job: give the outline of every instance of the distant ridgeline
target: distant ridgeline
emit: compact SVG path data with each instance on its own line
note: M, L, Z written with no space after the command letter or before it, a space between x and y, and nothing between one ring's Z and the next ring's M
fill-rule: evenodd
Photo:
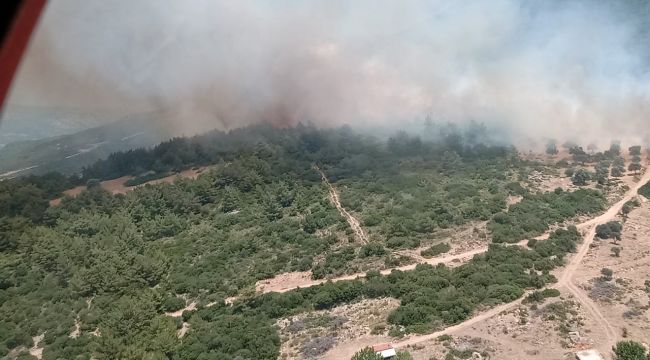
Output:
M347 127L330 130L320 130L310 126L299 125L293 128L278 129L268 125L255 125L226 132L214 131L189 138L179 137L163 142L153 147L116 152L82 169L80 173L66 176L53 172L49 172L39 176L32 175L0 182L0 197L10 199L0 204L0 216L21 214L30 219L39 219L47 205L47 201L62 196L62 191L78 185L85 185L89 181L108 180L128 175L135 176L125 185L130 186L167 176L175 172L203 165L226 163L242 157L249 157L272 160L270 172L281 176L287 168L303 167L305 179L319 181L318 175L310 169L313 163L340 164L327 172L333 180L368 170L395 172L397 168L395 160L412 156L449 157L450 149L456 157L477 158L504 156L513 152L510 148L497 146L491 147L480 143L470 144L480 137L484 127L475 127L463 132L452 126L445 128L435 142L424 142L418 137L412 137L401 131L384 143L374 138L356 134ZM457 160L452 157L449 161Z
M458 267L420 265L413 270L381 275L377 270L404 265L413 262L399 250L429 247L427 253L449 250L433 243L433 232L473 222L488 221L501 242L534 235L569 217L598 210L603 200L599 191L532 193L519 184L538 164L521 160L512 148L472 144L474 137L462 132L448 132L431 142L401 132L385 141L355 133L347 128L321 130L308 126L280 129L259 125L226 132L216 131L190 138L175 138L151 148L114 153L84 169L80 175L68 177L56 173L0 181L0 356L32 348L35 336L43 335L44 359L276 359L281 343L274 323L277 318L369 298L390 297L400 299L400 306L389 315L387 331L396 337L406 332L427 332L468 318L477 307L490 306L522 297L525 288L541 288L556 280L549 271L562 264L565 253L573 251L580 236L575 228L561 229L527 248L492 245L489 251ZM65 197L59 206L48 207L48 200L60 196L62 190L81 184L130 175L145 179L209 163L214 166L194 180L180 179L174 183L140 187L128 193L114 196L95 185L73 198ZM255 282L283 273L301 271L319 278L369 271L366 280L342 281L276 294L254 295ZM329 190L312 165L317 164L339 190L341 204L358 218L370 238L368 244L357 241L351 227L328 198ZM520 195L525 198L512 214L504 212L509 195ZM195 300L197 309L183 311L180 317L170 316ZM239 296L232 306L225 305L224 298ZM189 330L181 340L176 331L187 326Z
M351 155L361 155L365 153L364 146L378 146L371 143L377 140L357 134L347 127L331 130L320 130L313 127L300 125L286 129L278 129L268 125L256 125L225 132L217 130L189 138L175 138L160 144L151 149L139 149L113 153L106 158L84 168L82 172L84 179L109 179L127 175L138 175L151 171L161 175L195 166L227 162L243 154L258 154L264 156L269 156L268 152L281 150L284 156L296 159L327 164L337 162ZM504 147L489 147L479 140L488 138L482 133L488 131L484 127L474 126L464 130L448 125L435 142L424 142L418 137L411 137L402 131L390 138L385 146L392 154L402 156L441 153L448 149L453 150L461 156L489 156L495 153L503 154L511 149Z

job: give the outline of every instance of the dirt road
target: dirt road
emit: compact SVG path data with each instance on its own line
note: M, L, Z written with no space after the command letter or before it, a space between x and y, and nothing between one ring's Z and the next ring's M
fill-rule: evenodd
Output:
M622 199L610 207L605 213L578 225L578 228L585 231L582 244L567 266L555 287L565 286L589 313L592 317L606 333L607 337L607 342L597 345L600 351L607 354L618 339L618 333L602 314L596 304L579 288L573 283L572 279L573 275L587 254L596 234L596 227L614 219L618 215L625 203L633 199L637 194L639 189L650 180L650 169L642 177L625 195Z
M650 180L650 171L646 171L641 180L630 189L621 200L613 205L604 213L576 226L583 231L584 237L579 249L571 258L558 281L552 288L566 287L575 297L606 333L607 341L595 346L607 357L618 338L617 332L606 319L592 300L572 282L572 276L588 252L591 244L594 239L596 226L615 219L625 203L636 196L639 188ZM394 347L399 348L435 339L441 335L457 332L465 329L477 323L488 319L500 313L511 309L520 304L526 295L510 303L503 304L475 316L463 322L430 334L413 336L403 340L393 343ZM341 354L340 350L349 348L342 346L337 346L325 355L326 360L330 353L336 353L339 358L350 358L355 352ZM361 344L356 349L373 345L373 343Z
M275 279L264 280L258 283L256 287L257 291L262 293L275 292L282 293L293 290L299 287L302 288L318 285L329 281L334 282L364 278L367 273L358 273L346 275L331 279L312 280L310 276L310 272L302 272L300 273L289 273L284 275L280 275ZM483 253L487 251L487 246L485 246L462 253L453 255L443 255L443 256L425 259L423 261L399 267L386 269L379 271L383 275L387 275L396 270L403 271L413 270L419 264L428 264L433 265L442 264L446 264L457 261L469 260L475 255Z
M359 220L357 219L351 214L341 205L338 193L331 183L329 181L324 173L318 166L314 165L314 169L319 172L323 181L328 187L330 196L330 200L335 206L339 212L347 221L354 232L357 238L361 243L366 244L368 243L368 239L360 224Z

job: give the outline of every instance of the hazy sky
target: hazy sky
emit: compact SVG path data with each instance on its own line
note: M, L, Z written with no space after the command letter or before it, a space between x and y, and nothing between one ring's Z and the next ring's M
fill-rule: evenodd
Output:
M132 110L165 109L179 129L186 131L217 127L233 127L260 121L289 124L307 120L321 125L398 124L430 114L436 119L455 122L471 119L507 127L522 139L553 137L597 138L602 137L636 138L650 123L650 80L639 35L639 24L629 10L606 1L435 0L431 1L328 1L110 0L50 0L17 78L9 103Z

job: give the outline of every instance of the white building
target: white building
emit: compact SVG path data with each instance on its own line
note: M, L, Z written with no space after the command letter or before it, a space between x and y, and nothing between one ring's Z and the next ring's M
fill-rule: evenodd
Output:
M604 360L604 359L597 350L593 349L589 349L587 350L583 350L576 353L576 359L581 360Z

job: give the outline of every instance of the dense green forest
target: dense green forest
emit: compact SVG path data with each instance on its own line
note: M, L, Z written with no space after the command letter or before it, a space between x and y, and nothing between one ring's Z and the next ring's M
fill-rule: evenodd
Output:
M32 345L32 337L44 333L44 359L269 359L277 357L280 340L273 323L277 318L303 311L328 308L364 298L389 297L400 299L402 305L388 317L394 332L425 332L468 318L476 308L520 298L527 288L541 288L555 279L547 272L562 263L563 254L572 251L579 236L574 228L556 231L548 241L538 242L529 249L493 245L488 252L459 267L418 265L413 271L379 275L378 269L401 263L390 251L423 244L432 232L476 220L490 221L495 242L512 241L538 234L555 222L602 209L604 199L597 190L536 194L517 186L522 169L538 166L521 160L512 148L475 143L476 133L448 133L431 142L399 133L387 141L359 135L349 129L319 130L307 126L285 129L255 126L228 132L214 132L192 138L173 139L153 148L117 153L85 169L82 175L69 178L56 174L0 181L0 355ZM65 197L59 206L48 207L48 200L59 196L64 189L86 181L152 172L162 174L206 164L214 165L195 180L181 179L173 184L146 185L124 195L112 195L95 186L73 198ZM278 294L254 295L254 282L283 272L310 270L316 278L368 270L367 279L334 283ZM368 246L356 242L351 229L328 200L328 190L314 169L316 163L340 191L343 205L359 215L371 238ZM163 313L183 308L186 301L182 297L198 301L198 309L173 319ZM505 214L507 195L524 195L524 202ZM182 340L176 336L183 320L192 326ZM224 304L225 297L242 296L232 306ZM69 337L78 323L80 336Z

